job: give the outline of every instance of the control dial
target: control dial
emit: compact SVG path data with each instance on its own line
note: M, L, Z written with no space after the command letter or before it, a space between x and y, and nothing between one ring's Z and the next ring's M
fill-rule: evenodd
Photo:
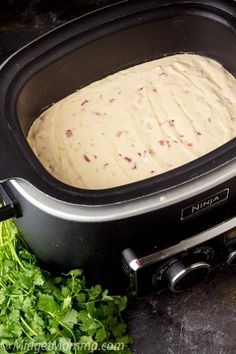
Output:
M162 278L170 290L174 292L180 292L188 289L192 287L201 281L207 276L209 272L211 267L208 263L204 261L200 261L195 263L192 263L186 260L178 260L166 269L164 273Z
M171 259L160 268L156 274L155 281L160 281L164 283L167 288L174 292L179 292L184 291L192 287L203 280L208 274L211 268L210 264L214 253L212 249L207 247L199 247L195 249L184 253L179 256Z
M236 265L236 244L234 241L234 243L226 245L225 248L226 257L226 261L228 265Z

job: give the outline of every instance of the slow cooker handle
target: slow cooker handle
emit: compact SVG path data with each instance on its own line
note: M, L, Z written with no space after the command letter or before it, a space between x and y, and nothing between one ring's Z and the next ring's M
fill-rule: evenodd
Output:
M4 201L4 206L0 207L0 221L3 221L14 217L18 218L22 216L21 208L20 207L19 203L14 196L10 190L7 186L6 183L0 183L0 199L3 203Z

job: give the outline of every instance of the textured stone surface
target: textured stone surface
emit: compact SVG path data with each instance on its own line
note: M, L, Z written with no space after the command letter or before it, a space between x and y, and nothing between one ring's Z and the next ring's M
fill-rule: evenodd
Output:
M236 354L236 270L226 272L218 271L206 281L189 292L182 294L175 294L167 293L159 295L154 295L138 300L131 300L128 311L127 316L131 331L135 339L134 352L139 354ZM70 19L92 10L104 4L111 3L116 1L91 1L87 0L79 1L45 1L35 0L31 1L5 0L1 2L0 23L0 61L2 61L14 51L31 40Z
M128 318L132 334L136 340L134 348L136 354L232 354L236 352L236 270L226 271L218 271L207 280L186 293L176 294L167 293L159 295L154 295L132 302L129 307Z

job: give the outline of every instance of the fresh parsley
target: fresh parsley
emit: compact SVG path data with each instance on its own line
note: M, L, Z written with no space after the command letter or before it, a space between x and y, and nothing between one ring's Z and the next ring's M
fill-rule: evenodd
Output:
M86 287L85 279L80 269L73 270L67 274L55 277L39 267L36 257L29 251L13 221L9 220L0 223L0 354L9 353L29 354L38 353L59 354L57 353L74 354L102 353L107 354L131 354L130 346L133 340L127 333L127 326L120 315L126 307L127 298L120 296L112 296L99 285L90 288Z

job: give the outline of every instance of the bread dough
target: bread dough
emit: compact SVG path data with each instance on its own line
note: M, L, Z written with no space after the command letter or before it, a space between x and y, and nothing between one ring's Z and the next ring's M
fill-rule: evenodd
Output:
M158 175L187 163L217 148L236 136L236 79L217 62L205 57L189 54L179 54L144 63L116 73L79 90L53 105L37 118L30 129L28 136L28 141L33 151L47 171L60 181L72 186L85 189L104 189L124 185Z

